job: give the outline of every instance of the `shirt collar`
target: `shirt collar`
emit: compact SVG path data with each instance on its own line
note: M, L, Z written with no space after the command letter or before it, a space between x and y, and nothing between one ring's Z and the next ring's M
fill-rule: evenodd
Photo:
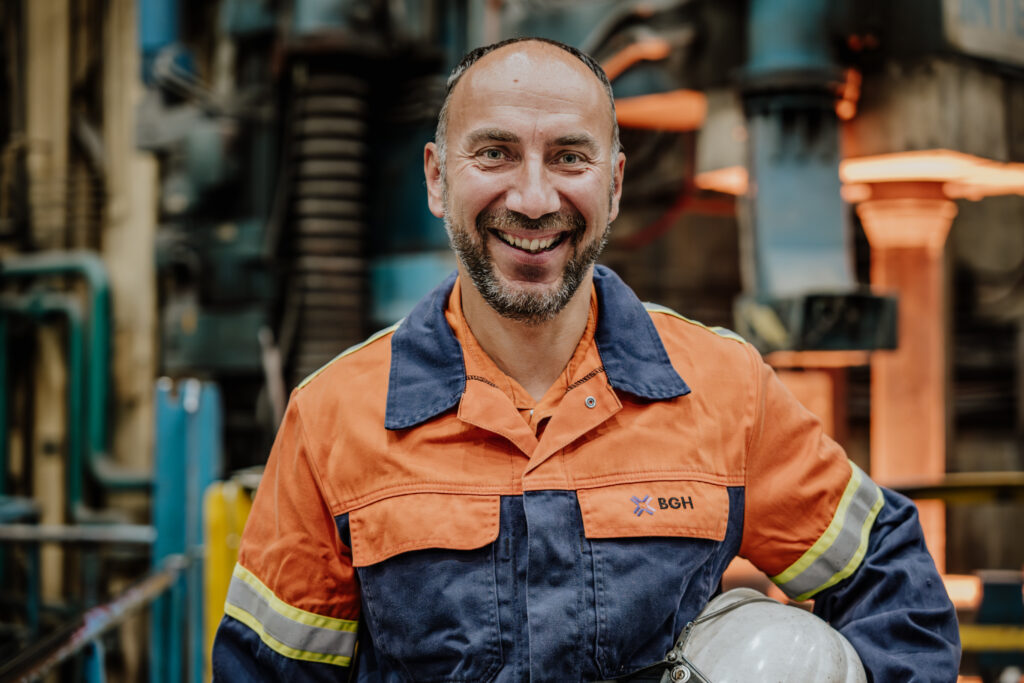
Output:
M415 426L456 406L465 389L466 375L462 350L445 316L445 307L456 279L454 271L441 285L419 302L394 333L391 340L391 362L385 420L385 428L395 430ZM664 400L689 394L691 390L673 367L648 312L629 287L611 269L598 265L594 271L594 284L598 300L598 320L594 338L609 382L615 388L649 400Z

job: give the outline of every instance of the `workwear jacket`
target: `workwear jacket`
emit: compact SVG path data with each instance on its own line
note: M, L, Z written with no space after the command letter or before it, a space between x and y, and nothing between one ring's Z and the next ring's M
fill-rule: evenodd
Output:
M642 304L614 272L595 268L590 322L563 376L537 405L482 352L463 318L454 274L400 323L345 352L294 390L245 530L214 650L213 671L218 681L404 681L447 682L593 681L620 678L663 659L684 627L718 591L723 572L735 555L745 557L795 600L814 599L814 610L850 639L874 682L955 681L960 657L956 615L923 540L913 503L874 484L822 431L820 423L787 391L753 348L731 332L702 326L666 309Z

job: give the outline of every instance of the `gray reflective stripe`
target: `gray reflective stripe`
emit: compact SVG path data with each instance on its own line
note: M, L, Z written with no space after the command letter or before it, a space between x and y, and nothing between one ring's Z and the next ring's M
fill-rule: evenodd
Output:
M834 584L853 573L859 565L865 551L869 530L883 503L881 489L857 467L852 465L854 474L860 481L850 497L837 535L828 547L823 549L810 564L792 579L777 583L786 594L798 600L805 600L821 590ZM841 508L837 513L842 514Z
M368 338L361 342L351 346L341 352L329 361L302 380L296 387L301 389L314 379L336 361L365 347L384 336L398 329L404 320L404 317L392 325L376 332Z
M227 604L242 610L252 616L268 635L287 648L297 651L294 658L311 659L307 655L313 654L330 655L347 658L353 655L357 634L353 631L341 631L300 623L276 611L261 594L238 576L232 576L227 597Z
M645 309L650 313L654 312L666 314L689 323L705 329L719 336L746 344L747 342L743 337L730 329L718 326L710 327L698 321L689 318L669 308L659 304L648 302L643 302Z

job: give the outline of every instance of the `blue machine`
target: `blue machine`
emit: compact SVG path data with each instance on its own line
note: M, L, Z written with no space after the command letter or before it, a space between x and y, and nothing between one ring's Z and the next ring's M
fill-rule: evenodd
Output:
M184 555L190 560L187 568L177 579L169 592L153 604L150 643L150 682L155 683L200 683L203 679L203 614L202 575L203 541L201 509L203 492L208 484L222 477L222 413L220 393L216 385L189 378L176 384L164 377L158 383L156 391L156 473L153 497L153 521L158 533L152 555L153 567L159 567L169 556Z
M834 107L843 72L834 59L835 43L828 29L833 5L825 0L754 0L749 4L746 63L740 82L747 122L749 187L741 219L747 219L746 233L753 244L746 263L752 278L736 306L737 330L765 351L783 348L825 350L894 348L896 343L896 300L877 296L859 287L853 272L852 235L840 191L839 166L839 123Z

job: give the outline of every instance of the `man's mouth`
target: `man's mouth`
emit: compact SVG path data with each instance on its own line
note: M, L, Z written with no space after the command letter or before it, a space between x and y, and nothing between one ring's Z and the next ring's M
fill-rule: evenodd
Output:
M498 230L493 229L489 231L502 241L511 246L531 254L535 254L553 250L561 244L569 233L568 231L559 233L556 235L538 239L523 238Z

